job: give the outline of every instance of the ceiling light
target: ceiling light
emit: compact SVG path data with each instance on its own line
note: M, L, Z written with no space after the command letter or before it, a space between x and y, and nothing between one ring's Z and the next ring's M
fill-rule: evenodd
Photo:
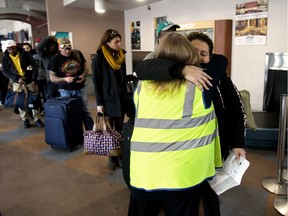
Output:
M104 4L105 0L94 0L94 8L97 13L105 13L106 11L104 7Z

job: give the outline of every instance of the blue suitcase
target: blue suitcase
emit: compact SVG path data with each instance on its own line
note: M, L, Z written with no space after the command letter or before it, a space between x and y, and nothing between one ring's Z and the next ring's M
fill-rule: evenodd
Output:
M59 97L55 98L51 98L46 101L44 105L45 115L45 142L50 145L54 148L62 148L71 150L76 147L83 144L83 135L82 116L81 99L78 98Z

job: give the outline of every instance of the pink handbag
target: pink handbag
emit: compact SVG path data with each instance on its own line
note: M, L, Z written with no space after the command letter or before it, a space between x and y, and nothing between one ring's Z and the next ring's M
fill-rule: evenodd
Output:
M84 149L91 154L101 155L108 156L120 156L122 152L121 141L121 134L117 131L111 128L107 117L100 113L99 115L99 112L95 119L93 130L87 131L84 134Z

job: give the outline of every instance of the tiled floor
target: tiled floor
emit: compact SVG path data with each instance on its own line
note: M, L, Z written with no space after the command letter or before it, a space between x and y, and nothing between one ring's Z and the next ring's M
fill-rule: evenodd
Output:
M3 216L74 216L78 215L89 216L126 216L129 202L129 192L122 177L122 170L119 168L112 172L107 169L107 158L105 157L83 154L83 147L71 152L51 148L44 142L44 129L33 127L24 130L19 116L13 113L12 108L4 108L0 113L0 210ZM222 216L276 216L281 215L273 208L273 201L277 196L267 191L262 187L261 182L266 176L276 176L276 158L277 152L272 150L247 149L248 154L247 158L251 163L242 180L242 184L220 195L221 208ZM89 106L91 111L95 116L95 102L93 97L89 97Z

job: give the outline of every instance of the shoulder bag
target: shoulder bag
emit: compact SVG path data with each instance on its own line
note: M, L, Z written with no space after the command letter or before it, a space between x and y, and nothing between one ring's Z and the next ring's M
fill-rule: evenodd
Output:
M101 155L108 156L120 156L122 151L121 142L121 134L117 131L113 129L111 129L111 127L109 123L108 118L101 113L98 113L95 120L93 130L89 130L84 133L84 150L91 154Z

